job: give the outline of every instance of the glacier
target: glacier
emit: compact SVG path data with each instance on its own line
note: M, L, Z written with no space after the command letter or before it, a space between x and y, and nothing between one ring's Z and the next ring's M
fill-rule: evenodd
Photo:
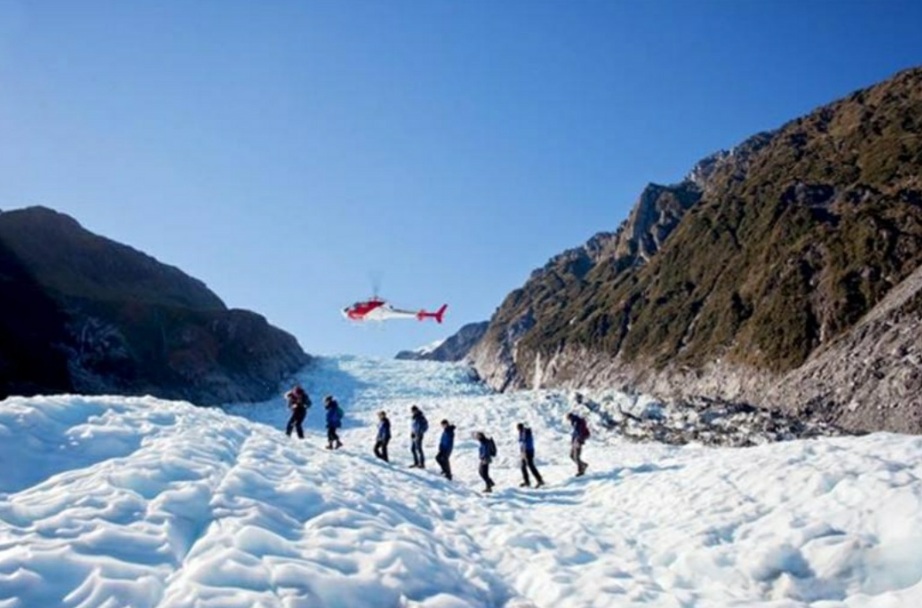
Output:
M566 392L542 391L494 394L475 381L468 369L460 365L343 356L317 359L299 378L315 402L307 415L305 441L284 436L285 400L209 408L145 397L11 397L0 403L0 608L147 608L326 607L527 608L652 606L694 608L731 606L889 608L922 604L922 437L886 433L794 441L744 448L715 448L632 443L596 423L583 457L591 465L585 477L573 478L565 413L579 407ZM548 485L540 490L520 488L515 423L522 421L534 429L538 465ZM427 470L409 469L409 407L416 404L428 415ZM342 451L326 451L321 402L324 394L334 394L346 411ZM487 497L477 474L476 429L493 436L500 451L491 471L499 486ZM438 475L434 460L440 419L457 424L452 483ZM387 410L394 426L390 465L371 454L378 410Z

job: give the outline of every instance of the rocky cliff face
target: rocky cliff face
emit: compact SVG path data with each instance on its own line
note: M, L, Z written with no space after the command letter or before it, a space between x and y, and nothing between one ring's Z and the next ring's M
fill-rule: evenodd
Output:
M805 364L772 385L767 396L769 402L792 404L791 410L800 415L822 419L847 428L875 429L882 428L898 432L917 433L922 429L922 265L890 292L850 330L817 350Z
M292 336L268 324L264 318L246 310L228 310L221 300L201 282L136 250L87 232L74 219L41 207L0 213L0 279L4 294L0 310L0 396L73 391L83 393L146 394L204 404L262 400L272 395L282 380L307 363L308 358Z
M468 355L470 351L482 338L488 326L488 322L473 323L464 325L453 335L445 340L435 348L410 351L401 351L394 358L403 360L425 360L447 362L456 362L464 360Z
M700 162L678 186L646 188L630 217L617 231L555 258L505 299L471 357L481 375L498 389L539 385L631 387L671 399L702 396L734 400L816 416L856 430L886 429L922 432L919 416L919 304L914 273L922 261L922 69L914 69L834 103Z
M527 284L509 295L493 317L482 338L471 350L468 357L487 382L499 390L533 385L531 369L519 370L517 349L520 339L533 333L535 327L558 315L568 307L570 296L584 288L591 274L606 272L620 275L644 265L658 250L678 224L685 212L699 201L705 184L690 177L679 184L670 186L649 184L639 198L629 218L614 232L602 232L595 235L582 246L568 250L554 257L543 267L532 272ZM703 161L708 167L695 167L693 177L711 171L714 159ZM567 321L573 324L578 316Z

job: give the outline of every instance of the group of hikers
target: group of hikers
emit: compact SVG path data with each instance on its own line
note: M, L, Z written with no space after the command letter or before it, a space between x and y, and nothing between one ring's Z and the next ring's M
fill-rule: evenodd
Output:
M535 464L535 448L533 431L521 421L517 426L521 468L523 480L519 487L532 487L530 474L534 477L536 489L543 486L544 481ZM309 396L300 385L296 385L285 395L291 414L286 429L286 435L290 436L294 430L299 438L304 439L303 422L311 403ZM576 476L584 475L588 466L582 459L582 447L590 435L586 419L572 412L567 414L567 419L571 426L571 444L570 457L577 466ZM429 426L427 419L418 406L412 405L411 410L410 442L413 461L411 468L425 468L423 440ZM494 440L478 430L472 436L478 441L479 473L485 484L484 493L490 493L495 485L489 473L489 467L497 452ZM334 450L343 447L337 431L342 425L343 411L332 395L324 397L325 416L328 444L327 449ZM436 460L445 479L452 480L450 457L453 450L456 426L444 419L440 423L442 430ZM380 411L376 438L373 450L376 457L389 463L388 446L391 439L391 424L386 412Z

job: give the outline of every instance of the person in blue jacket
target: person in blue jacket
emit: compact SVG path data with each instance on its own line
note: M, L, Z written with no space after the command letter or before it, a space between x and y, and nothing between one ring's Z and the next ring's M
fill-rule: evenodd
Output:
M521 470L524 480L520 487L530 487L529 469L534 476L536 483L535 487L538 488L544 485L543 479L538 471L534 462L535 453L533 433L531 429L523 423L517 423L519 447L520 445Z
M343 415L343 412L337 402L330 394L325 397L326 422L328 441L327 449L337 449L342 447L342 443L338 435L337 430L341 427Z
M486 485L483 493L491 493L495 484L489 474L489 466L495 454L495 445L491 439L486 437L483 432L477 432L474 436L479 443L479 458L480 462L479 471L480 476L484 481Z
M423 440L425 432L428 430L428 421L420 409L415 404L411 408L412 421L411 422L411 451L413 455L414 461L410 468L425 468L423 448Z
M442 475L452 481L452 474L449 459L453 449L455 426L450 424L447 420L441 420L441 426L443 430L440 440L439 447L436 460L442 470Z
M375 455L386 462L389 462L387 449L391 436L390 421L387 416L385 410L378 413L379 420L378 429L374 451Z

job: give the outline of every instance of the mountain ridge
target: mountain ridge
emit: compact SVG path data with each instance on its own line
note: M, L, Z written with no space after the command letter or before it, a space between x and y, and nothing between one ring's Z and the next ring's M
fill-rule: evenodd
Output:
M810 412L854 430L905 429L904 420L916 420L917 401L905 397L886 403L886 417L844 415L846 408L864 410L865 397L852 406L856 393L816 397L827 405L806 407L799 399L808 393L805 379L792 374L823 346L843 336L922 263L922 69L914 68L827 105L700 161L678 185L645 188L629 218L613 233L605 233L603 248L588 244L553 258L506 298L494 315L485 337L469 356L482 377L497 389L533 387L536 377L547 386L605 385L628 386L672 399L701 395L740 400L760 406ZM922 423L912 421L907 427L922 433ZM919 386L912 375L909 389Z
M470 351L482 338L488 326L488 321L470 323L463 326L449 338L442 340L436 344L409 351L401 351L396 354L395 358L399 360L423 360L449 362L456 362L464 360L468 355Z
M19 294L20 303L4 301L0 314L0 395L73 392L88 394L150 394L161 398L189 400L204 405L237 401L256 401L275 393L280 382L310 361L293 337L269 324L264 317L250 311L230 309L201 281L142 252L85 230L75 219L42 206L17 210L0 212L0 280L6 293ZM56 371L44 373L45 365Z

